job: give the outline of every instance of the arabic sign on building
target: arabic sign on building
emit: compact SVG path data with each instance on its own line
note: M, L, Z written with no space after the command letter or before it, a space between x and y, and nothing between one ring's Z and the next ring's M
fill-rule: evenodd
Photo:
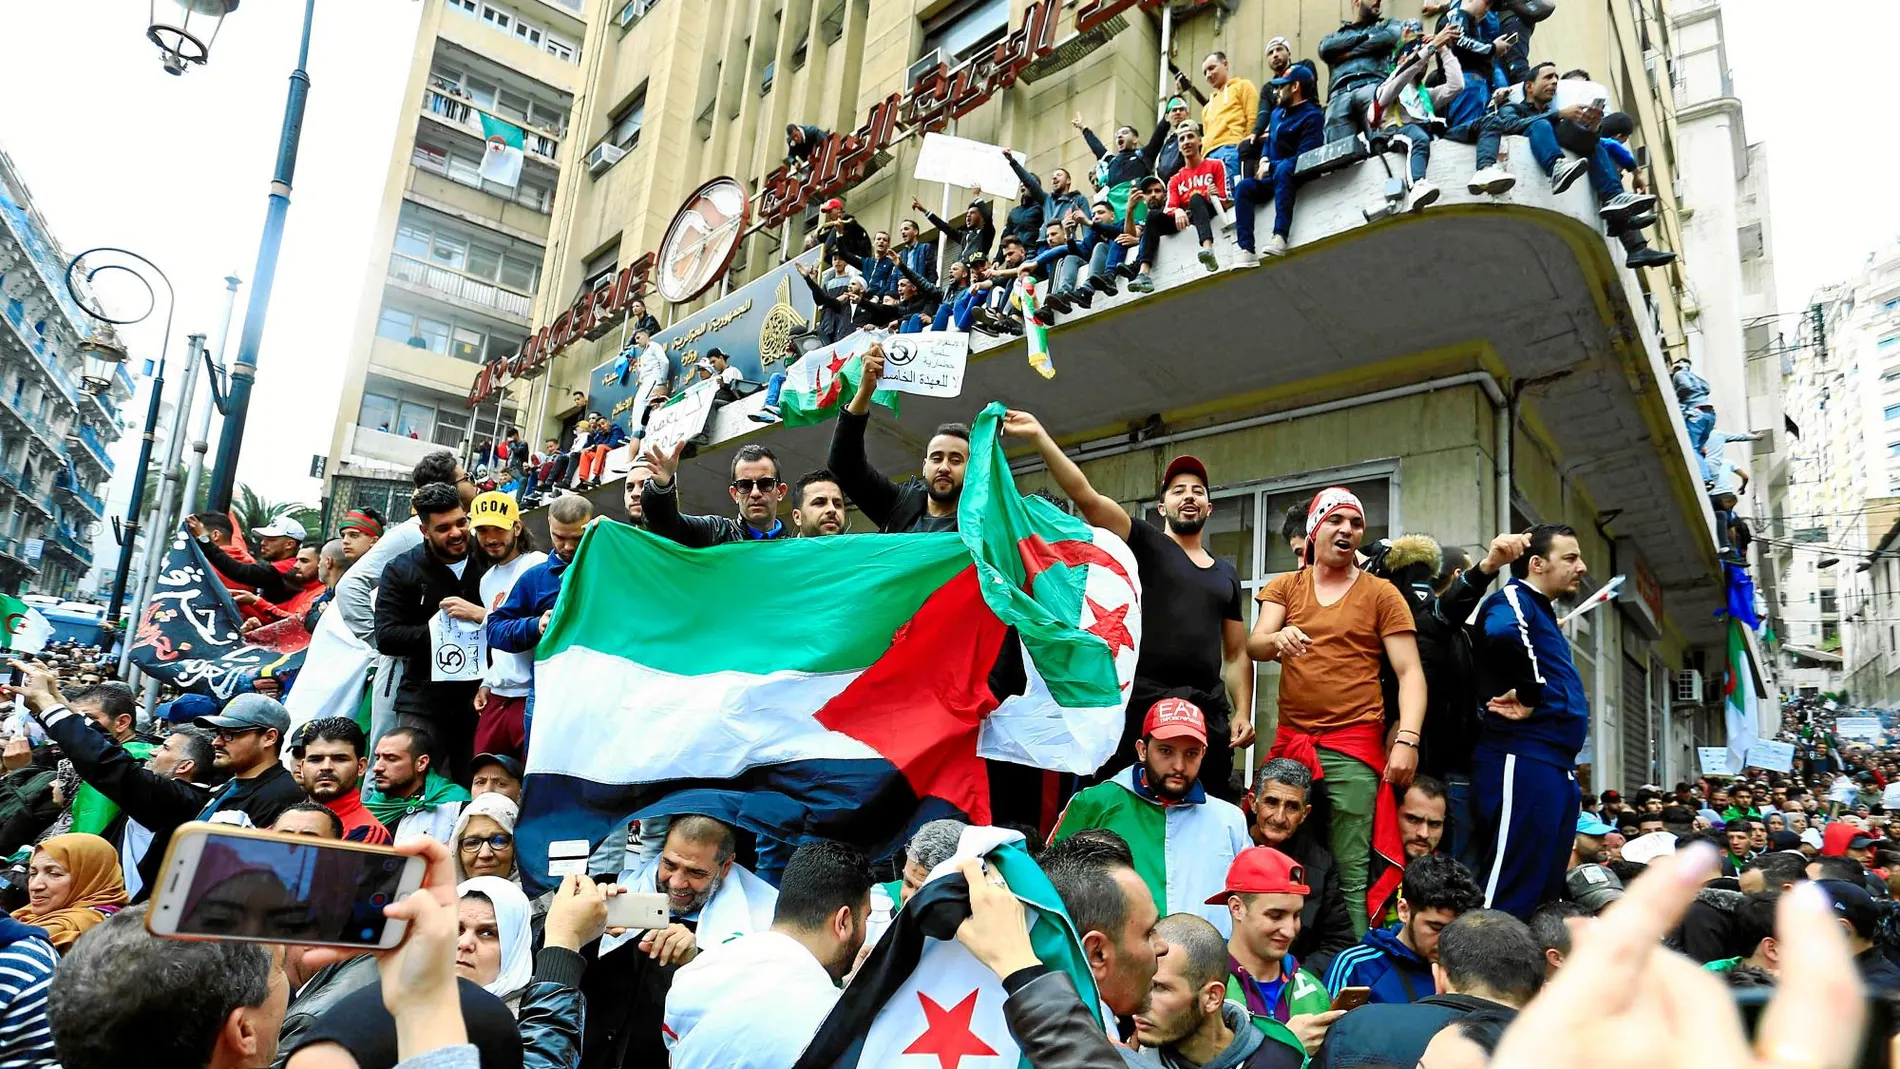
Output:
M808 330L816 321L816 305L804 280L796 273L799 262L817 264L823 250L814 249L750 282L704 310L661 331L653 340L666 350L673 383L677 389L686 371L711 348L720 348L745 381L763 382L774 372L784 369L794 336ZM588 384L589 410L604 413L614 422L631 431L638 374L632 358L624 365L617 356L594 367Z

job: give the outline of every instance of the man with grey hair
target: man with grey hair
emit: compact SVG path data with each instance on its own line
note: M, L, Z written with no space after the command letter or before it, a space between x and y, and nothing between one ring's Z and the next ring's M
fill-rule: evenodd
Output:
M1303 867L1312 892L1305 897L1299 932L1290 949L1297 959L1322 976L1334 955L1358 942L1343 893L1337 864L1317 829L1302 830L1312 811L1310 796L1313 779L1309 768L1290 758L1272 758L1259 768L1252 794L1245 800L1252 824L1250 832L1254 844L1273 847L1290 856Z
M920 889L936 867L955 855L963 830L968 826L965 822L951 818L940 818L921 825L906 845L906 858L901 880L882 885L899 907Z
M155 937L144 929L145 907L133 907L109 917L81 938L64 958L50 986L46 1012L60 1064L65 1069L113 1069L136 1064L163 1069L247 1069L271 1063L290 994L280 947L228 941L178 941Z

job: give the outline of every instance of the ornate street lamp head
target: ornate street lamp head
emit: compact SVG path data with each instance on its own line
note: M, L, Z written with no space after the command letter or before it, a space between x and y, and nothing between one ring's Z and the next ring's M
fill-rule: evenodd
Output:
M240 0L151 0L147 36L160 50L165 72L181 76L190 64L204 65L225 16L238 6Z
M81 382L82 388L95 395L103 395L109 390L116 367L127 360L129 354L110 324L97 324L79 347L84 360Z

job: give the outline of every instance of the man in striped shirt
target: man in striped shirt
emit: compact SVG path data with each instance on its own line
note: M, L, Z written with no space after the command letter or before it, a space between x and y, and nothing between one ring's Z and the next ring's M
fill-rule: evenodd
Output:
M334 813L342 824L344 840L386 845L392 841L391 833L362 803L360 781L367 768L366 741L364 733L354 720L342 717L315 720L303 727L292 755L298 760L299 781L308 796Z
M46 1015L47 993L59 959L43 930L6 917L0 917L0 1069L56 1069L58 1062Z

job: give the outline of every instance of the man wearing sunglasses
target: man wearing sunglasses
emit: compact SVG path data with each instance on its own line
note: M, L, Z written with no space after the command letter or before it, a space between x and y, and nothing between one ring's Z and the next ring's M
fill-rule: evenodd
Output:
M681 514L679 510L675 476L686 442L682 442L669 449L648 448L641 456L653 472L643 486L641 499L646 528L681 545L698 548L728 543L786 538L794 533L777 515L788 487L779 477L778 460L768 447L752 443L741 447L732 460L729 494L740 514L738 518Z

